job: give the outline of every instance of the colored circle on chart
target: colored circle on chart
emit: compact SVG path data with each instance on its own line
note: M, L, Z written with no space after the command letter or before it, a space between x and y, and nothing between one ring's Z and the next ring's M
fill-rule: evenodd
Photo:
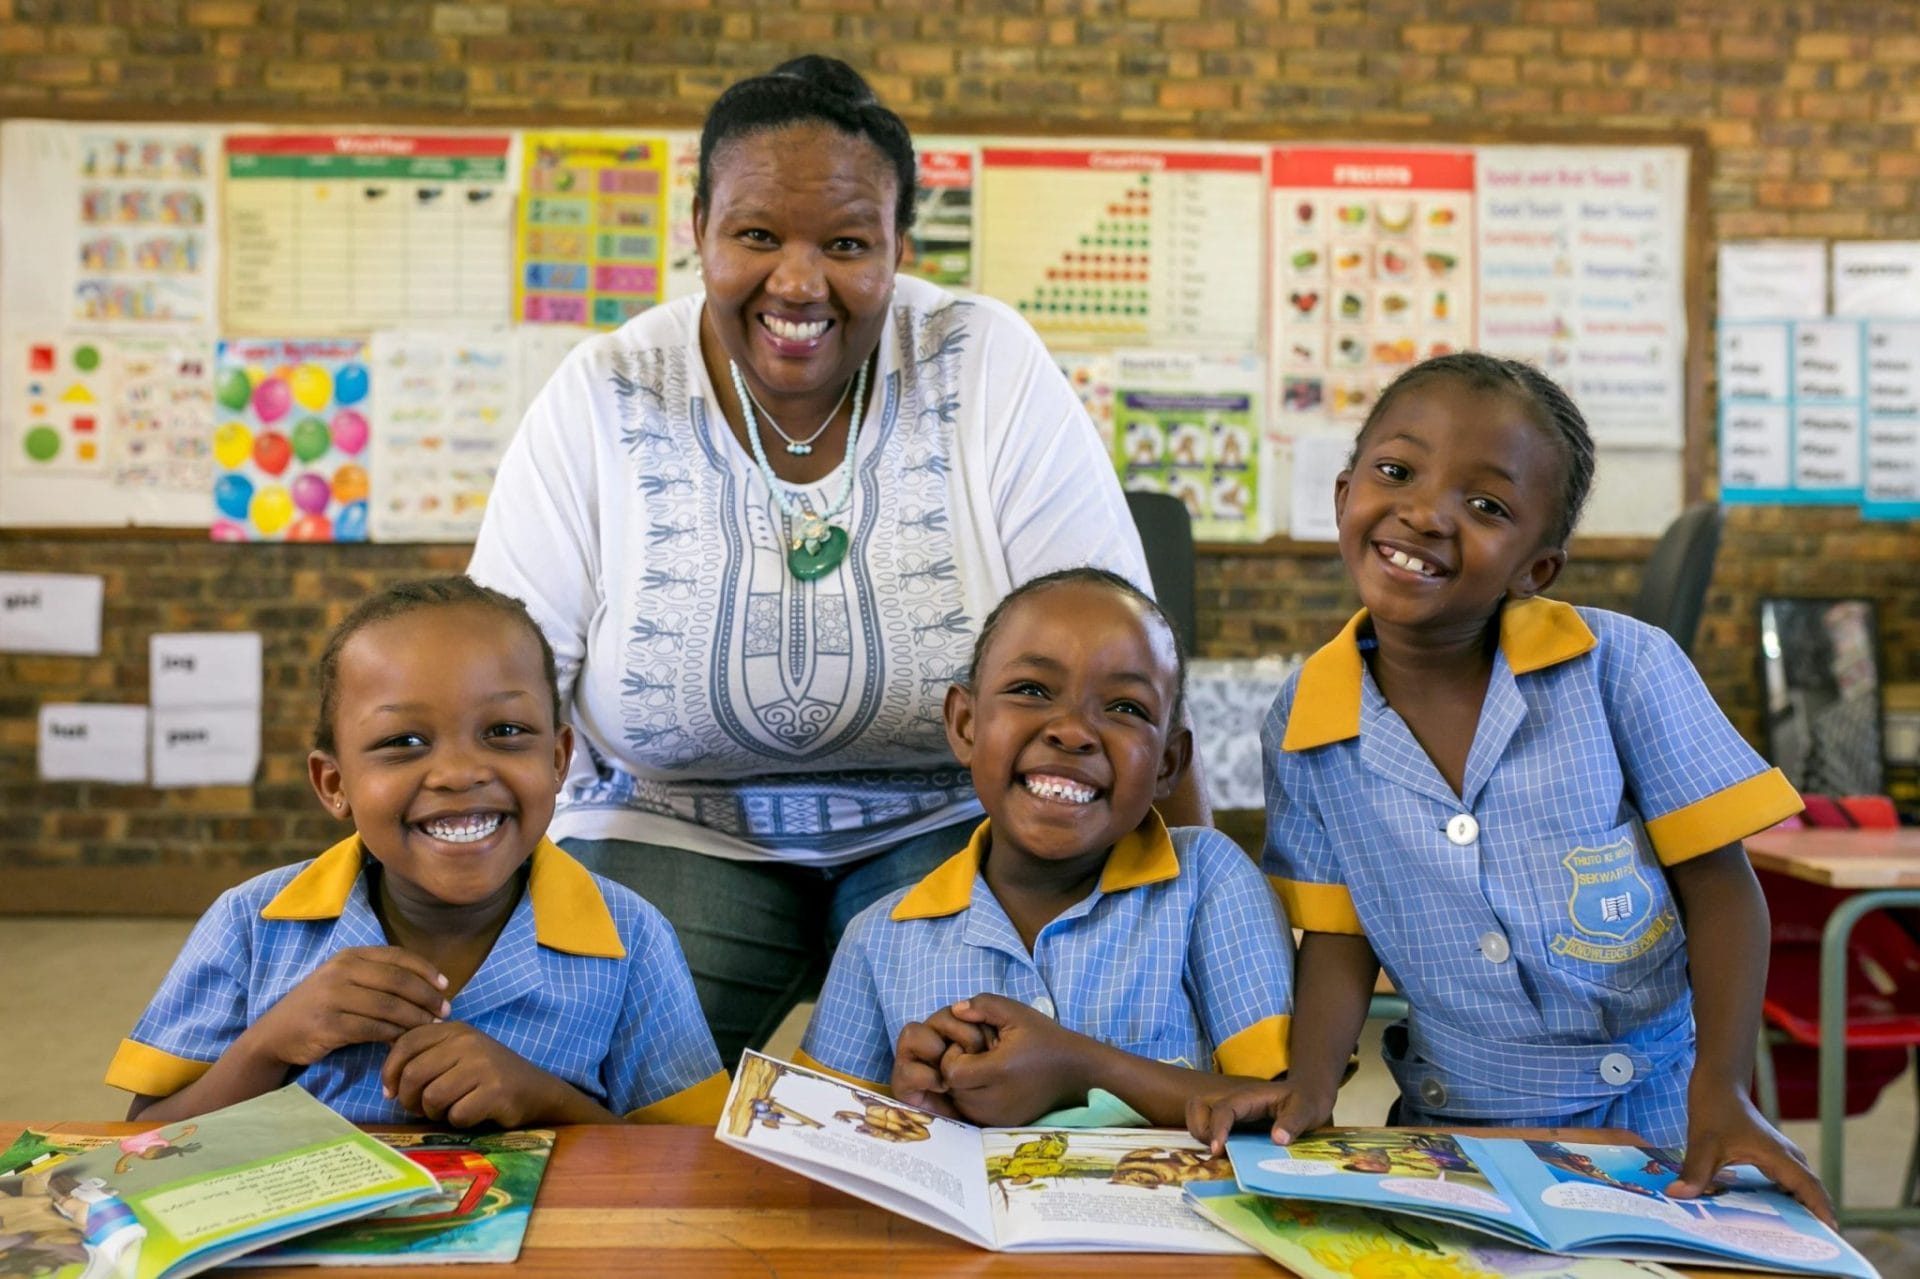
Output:
M223 407L236 412L246 408L253 394L253 384L246 369L237 367L228 369L219 375L216 390L216 398Z
M294 426L291 437L294 453L300 462L309 463L325 454L332 446L331 436L324 421L316 417L304 417Z
M302 364L293 370L289 379L289 385L294 401L300 406L311 411L318 411L326 407L333 397L333 379L325 368L311 364Z
M358 363L348 363L340 367L333 375L333 393L337 402L343 405L355 404L365 399L369 390L369 375L365 366Z
M213 440L213 451L215 459L223 468L233 469L241 467L253 452L253 434L245 424L238 422L228 422L217 428Z
M332 540L333 532L331 525L323 514L306 514L297 519L288 529L286 537L289 542L327 542Z
M300 510L309 514L317 514L325 511L332 497L331 489L326 479L319 475L310 472L299 475L292 483L290 491L295 506Z
M230 473L219 477L214 483L214 497L216 508L221 514L243 522L248 516L254 492L254 485L244 474Z
M368 506L365 500L349 503L341 508L334 520L334 541L339 542L363 542L367 540Z
M362 502L369 494L369 479L366 470L358 465L349 464L338 467L333 476L333 496L342 503Z
M293 518L294 510L292 501L286 489L277 485L271 485L258 490L254 495L249 510L249 516L253 525L267 536L276 535L286 528Z
M38 462L50 461L59 454L61 443L58 431L53 427L46 425L38 425L29 429L25 434L23 440L24 449L29 458Z
M81 345L74 350L72 359L76 368L84 372L91 372L98 368L101 362L101 357L98 349L90 345Z
M369 426L365 417L356 410L344 409L334 415L331 425L334 444L344 452L350 454L359 454L366 444L369 436Z
M286 470L292 458L292 448L286 436L276 431L268 431L260 434L254 441L253 458L257 466L268 474L278 476Z
M255 415L263 422L269 423L277 421L288 412L292 404L292 396L286 381L279 377L268 377L260 382L253 390L252 403Z
M249 541L248 534L243 526L231 520L221 519L214 522L210 529L211 540L218 542L236 543Z

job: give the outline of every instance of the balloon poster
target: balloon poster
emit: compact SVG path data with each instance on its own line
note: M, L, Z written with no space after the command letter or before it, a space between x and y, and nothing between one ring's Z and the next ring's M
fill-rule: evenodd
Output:
M212 538L217 541L361 542L367 540L369 484L368 458L370 378L365 343L351 340L225 340L219 344L215 373L216 425L213 438L214 476Z

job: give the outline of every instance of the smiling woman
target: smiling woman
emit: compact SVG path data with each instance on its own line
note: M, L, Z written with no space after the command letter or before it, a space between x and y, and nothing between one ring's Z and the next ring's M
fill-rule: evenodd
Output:
M652 900L677 927L725 1057L764 1039L818 978L840 931L863 904L922 876L964 844L981 808L944 740L941 701L966 666L975 625L1017 583L1061 567L1096 564L1148 585L1139 539L1096 431L1035 333L1008 307L896 275L915 208L916 163L908 131L844 62L809 56L733 85L714 104L703 131L694 217L706 294L657 308L579 347L543 392L504 459L470 568L476 578L525 599L558 655L563 707L578 744L553 827L573 854Z

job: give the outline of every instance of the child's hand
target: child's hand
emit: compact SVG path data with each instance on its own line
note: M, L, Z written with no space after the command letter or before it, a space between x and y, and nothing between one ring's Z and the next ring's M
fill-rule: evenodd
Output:
M1069 1100L1083 1097L1088 1087L1084 1049L1093 1042L1014 999L984 993L958 1003L929 1020L938 1027L944 1014L959 1024L986 1033L985 1048L969 1052L952 1040L940 1063L948 1095L963 1118L980 1125L1015 1125L1028 1123Z
M1334 1097L1331 1091L1323 1095L1285 1080L1245 1085L1219 1094L1190 1098L1187 1108L1187 1127L1195 1138L1207 1144L1212 1155L1223 1153L1227 1136L1236 1127L1257 1119L1271 1122L1272 1141L1282 1145L1331 1121Z
M558 1080L487 1035L460 1021L442 1021L412 1029L396 1040L380 1073L384 1091L408 1111L456 1127L469 1127L488 1120L508 1128L539 1121L556 1110Z
M896 1045L890 1087L895 1099L956 1119L961 1117L945 1094L949 1091L942 1064L949 1053L963 1054L984 1052L992 1044L988 1028L961 1021L944 1007L924 1022L910 1022L903 1028Z
M1665 1192L1675 1199L1692 1199L1707 1193L1721 1167L1734 1163L1751 1163L1830 1227L1838 1228L1831 1199L1802 1152L1761 1116L1743 1091L1717 1088L1708 1099L1690 1096L1687 1150L1679 1177Z
M278 1001L256 1023L253 1036L263 1052L288 1066L308 1066L341 1047L360 1042L392 1042L414 1028L431 1024L451 1011L445 993L447 981L427 960L405 949L390 946L351 948L337 952Z

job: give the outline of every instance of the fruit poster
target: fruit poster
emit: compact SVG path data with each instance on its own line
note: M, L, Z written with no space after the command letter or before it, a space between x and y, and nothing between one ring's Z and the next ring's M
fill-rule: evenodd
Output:
M512 302L512 191L508 161L513 138L505 134L242 133L226 137L223 197L226 268L223 325L227 333L363 335L376 328L505 322Z
M1195 148L983 146L976 183L978 237L974 265L977 289L1018 309L1050 345L1069 348L1143 346L1258 351L1262 329L1262 294L1259 267L1264 159L1259 149L1218 145Z
M522 140L522 196L516 229L512 313L516 323L560 323L610 329L664 299L668 237L668 145L660 135L581 133L527 133Z
M1474 154L1470 151L1287 147L1275 149L1271 157L1272 349L1279 412L1289 430L1318 421L1362 419L1386 384L1420 359L1473 346L1475 306L1474 219Z
M520 356L511 332L433 333L394 331L374 334L369 359L377 392L372 398L371 484L377 499L371 508L370 537L377 541L473 541L498 463L518 422Z
M368 401L372 388L365 343L357 340L228 339L218 345L215 380L218 423L211 442L214 460L212 538L217 541L359 542L367 540L370 482L368 463L371 429Z
M1220 356L1160 350L1117 351L1113 358L1114 457L1124 488L1173 494L1187 505L1197 541L1257 541L1273 531L1262 520L1260 493L1264 437L1262 403L1265 367L1257 356Z

